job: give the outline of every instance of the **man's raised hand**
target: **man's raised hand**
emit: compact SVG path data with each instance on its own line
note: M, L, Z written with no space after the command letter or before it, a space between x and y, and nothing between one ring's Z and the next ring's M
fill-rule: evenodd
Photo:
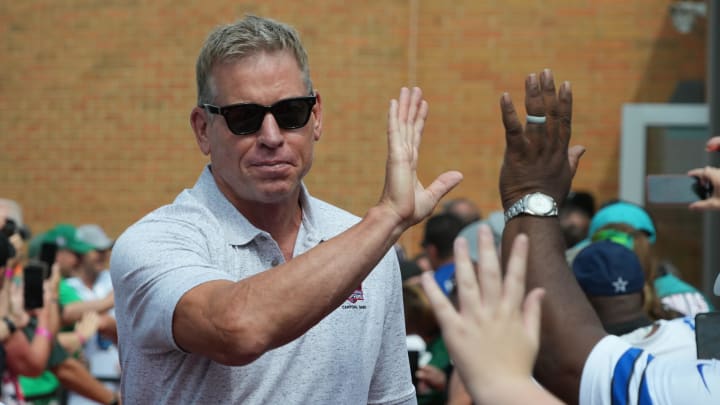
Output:
M395 214L403 230L417 223L432 213L439 200L462 180L462 173L455 171L449 171L439 175L426 189L417 178L417 172L419 149L425 122L428 114L428 104L422 97L422 91L416 87L411 90L402 87L398 100L391 100L388 117L388 154L384 189L380 201L380 205L385 207Z
M525 104L528 120L524 127L519 118L509 94L504 94L500 101L503 122L506 132L506 148L505 157L500 177L500 191L503 205L506 210L515 202L527 194L534 192L543 192L551 196L558 202L563 201L568 192L581 155L585 152L582 146L568 147L571 135L572 107L572 94L569 82L564 82L556 92L552 71L545 69L540 75L530 74L525 81Z

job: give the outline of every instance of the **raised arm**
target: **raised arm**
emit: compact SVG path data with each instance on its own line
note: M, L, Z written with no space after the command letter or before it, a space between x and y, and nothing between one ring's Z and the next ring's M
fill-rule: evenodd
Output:
M459 307L457 311L443 294L430 274L423 274L423 284L442 329L443 335L457 370L476 404L556 404L560 402L532 380L531 372L539 344L541 288L534 290L525 297L525 277L528 242L524 234L515 239L507 268L507 274L503 282L492 235L487 224L479 228L478 248L480 259L475 273L468 252L466 239L458 238L455 242L456 273Z
M51 277L44 282L43 307L35 310L35 314L38 322L33 339L29 341L24 333L19 330L11 335L5 344L7 355L7 364L10 370L17 374L32 376L40 375L45 368L52 349L54 339L59 329L59 309L57 303L57 292L60 275L58 266L54 264ZM11 307L18 308L24 307L22 282L16 284L14 281L10 287Z
M585 361L592 348L605 334L595 313L577 284L564 256L565 246L557 217L543 217L520 215L510 220L506 225L503 236L503 257L507 259L512 241L521 233L529 237L527 288L543 287L546 291L542 314L541 344L535 368L535 375L539 382L568 403L577 403L580 381ZM500 193L505 211L526 194L540 192L552 196L559 205L570 190L572 178L584 149L580 147L568 148L571 134L572 95L569 82L562 83L557 93L551 71L545 70L538 79L533 73L526 79L525 104L528 115L547 118L545 122L530 122L523 126L508 94L503 95L500 102L503 122L506 130L506 149L500 177Z
M228 281L210 281L193 288L182 297L175 310L173 321L173 335L177 344L185 350L200 354L227 365L242 365L253 361L267 351L296 339L334 310L349 296L395 243L404 230L428 216L442 197L461 181L460 172L448 172L441 175L426 188L417 179L418 150L428 109L419 87L411 90L403 88L398 99L390 102L388 122L388 153L385 184L379 203L370 209L360 222L346 231L286 263L235 283ZM288 300L292 296L292 305L277 305ZM121 240L115 249L123 249Z

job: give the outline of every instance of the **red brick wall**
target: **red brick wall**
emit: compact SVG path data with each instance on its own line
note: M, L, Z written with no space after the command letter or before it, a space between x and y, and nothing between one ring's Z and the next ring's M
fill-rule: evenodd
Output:
M504 90L521 102L524 76L550 66L558 79L572 81L575 102L574 141L588 146L575 187L593 190L600 200L617 196L620 114L623 102L666 102L678 80L705 78L705 21L687 36L674 32L668 14L669 1L454 1L384 1L346 2L326 0L309 2L187 1L37 1L8 3L0 7L0 160L1 196L18 200L24 206L26 221L38 232L59 221L101 223L113 237L152 208L171 201L180 190L193 184L205 161L195 145L187 116L195 101L194 64L200 45L211 28L250 12L279 19L298 27L310 54L311 72L325 105L324 136L317 146L315 166L306 180L312 193L361 215L379 198L384 174L386 110L401 84L421 85L432 108L421 151L420 178L427 184L440 172L451 168L464 171L465 180L451 196L470 196L486 213L498 208L497 179L504 146L497 101ZM416 252L423 227L417 225L400 240L410 252Z

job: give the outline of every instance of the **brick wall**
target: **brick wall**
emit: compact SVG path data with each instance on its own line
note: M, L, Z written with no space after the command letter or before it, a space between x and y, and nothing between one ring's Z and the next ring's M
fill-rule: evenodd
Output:
M311 72L324 101L324 135L317 147L315 164L306 181L312 193L360 215L377 200L382 187L385 155L386 108L402 84L421 85L432 108L421 151L420 178L427 184L440 172L452 168L464 171L465 181L450 195L472 197L485 213L498 208L497 180L504 144L497 103L502 91L509 91L516 101L521 101L524 76L550 66L558 79L572 81L575 102L574 140L588 147L575 185L595 192L600 201L617 196L620 114L623 102L666 102L678 80L705 78L705 21L687 36L674 32L667 12L669 1L456 1L452 2L400 0L356 2L323 0L310 2L186 1L37 1L8 3L0 7L0 172L1 196L18 200L24 206L26 221L38 232L59 221L101 223L113 237L148 211L171 200L182 189L193 184L205 161L195 144L187 116L195 101L194 62L201 43L211 28L249 12L276 18L298 27L310 54ZM421 225L405 233L401 242L411 253L418 251Z

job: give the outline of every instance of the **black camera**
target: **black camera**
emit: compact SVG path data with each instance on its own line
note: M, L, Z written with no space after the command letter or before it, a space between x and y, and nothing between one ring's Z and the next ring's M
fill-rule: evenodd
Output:
M12 237L18 230L18 227L14 220L7 218L3 226L0 230L0 232L8 238Z
M13 246L10 242L8 237L4 233L0 232L0 265L4 267L9 259L13 258L16 254L15 250Z

